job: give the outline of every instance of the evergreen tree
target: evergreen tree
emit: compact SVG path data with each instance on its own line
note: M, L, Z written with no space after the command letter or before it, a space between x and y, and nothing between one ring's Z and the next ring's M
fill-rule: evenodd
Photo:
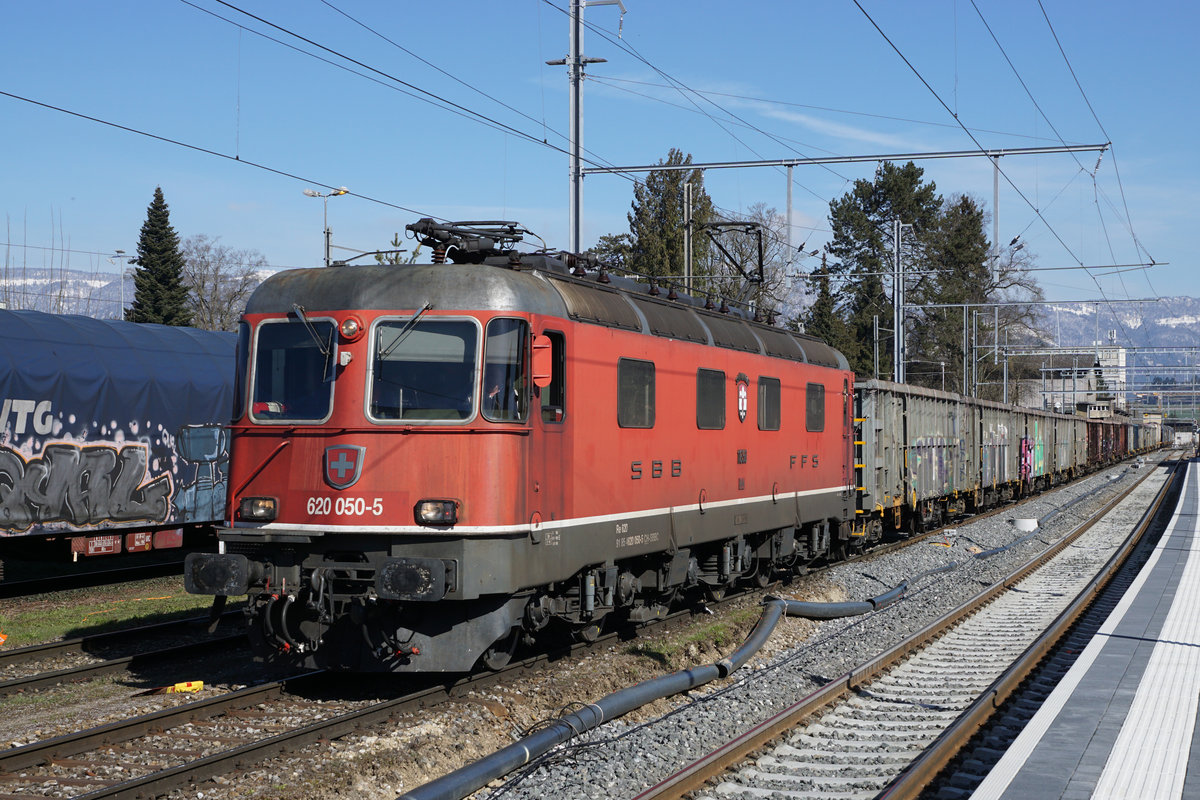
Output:
M879 166L873 181L858 180L850 192L830 204L830 220L833 236L825 251L835 260L829 267L831 274L845 276L837 302L840 314L846 322L848 333L842 351L856 372L863 375L873 374L874 316L881 317L881 327L890 327L892 316L890 294L885 292L883 274L892 271L892 220L898 217L903 224L913 226L902 235L906 264L920 260L924 240L935 227L942 202L934 183L922 183L923 170L911 162L901 167L886 161ZM880 363L890 363L894 337L880 341Z
M190 324L193 315L188 306L189 289L183 280L185 261L180 251L179 237L170 224L168 207L164 199L161 187L156 187L153 199L148 208L147 218L142 227L137 247L137 258L131 262L139 268L134 272L135 294L131 307L124 312L126 321L184 326Z
M611 267L619 269L630 269L629 261L633 246L633 240L630 234L626 233L619 234L605 234L599 238L596 245L587 251L595 256L602 262Z
M649 173L644 182L635 185L632 209L628 216L631 238L627 255L629 269L645 275L682 275L684 270L684 225L683 185L689 182L693 184L693 227L692 246L694 275L710 273L707 238L701 234L700 226L714 218L712 202L703 187L703 172L699 170L656 170ZM672 147L664 164L674 166L691 164L691 156Z
M848 332L845 322L838 314L837 305L832 288L826 256L822 253L821 266L805 279L815 297L808 309L795 320L803 325L805 333L821 339L831 346L843 352L848 348ZM795 330L800 325L791 325Z
M989 265L989 243L985 233L985 212L967 195L950 198L940 212L935 229L928 238L928 269L910 283L909 298L914 305L980 304L988 301L994 287ZM946 389L957 391L963 386L964 353L964 322L969 325L969 305L965 308L930 308L917 313L910 308L909 353L911 361L922 363L922 369L909 372L910 382L941 389L942 372L937 366L943 363ZM967 358L966 367L969 374L971 360Z

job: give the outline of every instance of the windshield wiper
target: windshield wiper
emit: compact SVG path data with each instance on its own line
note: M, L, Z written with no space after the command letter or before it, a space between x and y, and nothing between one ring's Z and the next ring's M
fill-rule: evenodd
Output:
M311 336L316 344L322 355L328 358L332 340L332 335L329 342L323 342L320 337L311 321L307 318L304 307L298 304L293 304L293 308L297 316Z
M323 382L327 383L335 379L335 370L332 355L334 330L331 329L328 341L323 341L312 323L307 317L304 307L298 304L293 304L293 308L298 318L303 324L317 346L319 351L324 356L323 373Z
M408 332L412 330L418 320L424 313L432 308L432 304L427 301L405 324L398 333L396 337L386 350L381 349L378 358L384 361L396 347ZM381 346L383 341L380 341Z

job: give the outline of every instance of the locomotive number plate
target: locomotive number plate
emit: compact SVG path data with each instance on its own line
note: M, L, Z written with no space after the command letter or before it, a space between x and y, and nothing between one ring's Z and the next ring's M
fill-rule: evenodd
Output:
M319 516L332 514L338 516L364 516L368 514L381 517L384 513L383 499L378 497L369 499L361 497L339 496L335 498L330 496L312 496L307 499L306 508L308 516Z

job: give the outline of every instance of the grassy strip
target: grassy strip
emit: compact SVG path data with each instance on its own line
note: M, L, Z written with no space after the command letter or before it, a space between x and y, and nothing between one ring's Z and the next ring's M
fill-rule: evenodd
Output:
M8 636L3 647L13 648L202 615L212 606L212 597L186 594L181 577L170 577L117 585L52 593L0 601L0 633Z
M722 652L732 646L740 645L763 612L760 607L752 606L725 612L708 623L691 626L681 635L656 637L642 640L627 650L628 654L647 658L669 669L675 669L692 664L697 656Z

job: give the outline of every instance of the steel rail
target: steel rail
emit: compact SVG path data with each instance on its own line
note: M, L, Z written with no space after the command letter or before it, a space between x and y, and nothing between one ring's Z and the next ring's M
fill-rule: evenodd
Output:
M270 737L236 746L225 751L93 791L83 796L91 800L102 798L136 798L164 792L228 771L231 766L245 765L325 739L334 738L405 713L433 706L470 691L499 682L599 644L618 639L625 631L620 628L603 634L594 642L580 642L513 663L498 672L477 674L427 688ZM9 773L16 769L57 762L102 746L128 741L179 724L216 717L225 712L281 698L295 683L311 680L324 673L314 672L165 710L0 753L0 772ZM873 662L810 696L819 699L821 706L886 668L886 664ZM892 544L874 547L849 560L856 560L920 541L927 536L914 536ZM677 622L696 613L694 608L685 608L638 627L650 627ZM29 647L22 650L79 646L77 641ZM195 619L177 623L164 623L132 631L153 630L172 625L195 624ZM729 594L719 605L747 595L749 591Z
M906 657L942 635L947 630L993 600L1069 546L1135 490L1153 471L1148 469L1144 475L1085 522L1064 536L1057 542L963 604L874 658L854 668L783 710L635 796L634 800L659 800L682 797L701 788L710 779L744 760L749 755L842 697L847 696ZM1171 481L1167 481L1156 502L1160 503ZM989 693L986 700L993 703L993 696ZM1092 592L1084 590L1090 599Z
M66 668L0 681L0 697L15 693L38 690L65 683L86 681L105 675L124 673L146 668L157 660L201 656L217 648L247 649L247 635L240 633L192 642L126 656L109 659L96 663Z
M116 798L131 800L162 794L195 782L326 739L336 738L409 712L427 708L536 669L595 646L618 640L625 631L615 630L599 636L594 642L578 642L510 664L499 671L465 676L265 738L232 747L224 751L91 791L81 796L93 800ZM325 672L312 672L299 676L248 688L76 733L0 752L0 785L17 770L55 763L106 746L160 733L172 727L218 716L229 711L279 700L304 688L304 682L314 681ZM647 623L645 627L675 623L694 614L694 609L684 609ZM746 593L729 595L723 602L730 602Z
M1171 475L1124 543L1075 599L1019 658L886 789L878 797L893 800L904 800L917 797L970 741L975 734L1038 666L1044 658L1066 635L1118 573L1160 513L1162 505L1175 487L1184 471L1178 461L1173 465Z
M126 639L139 640L149 637L189 633L193 629L210 623L209 617L192 617L184 619L162 622L32 645L15 649L0 651L0 666L24 663L31 661L116 646ZM230 619L234 616L243 613L239 608L222 614L221 619Z

